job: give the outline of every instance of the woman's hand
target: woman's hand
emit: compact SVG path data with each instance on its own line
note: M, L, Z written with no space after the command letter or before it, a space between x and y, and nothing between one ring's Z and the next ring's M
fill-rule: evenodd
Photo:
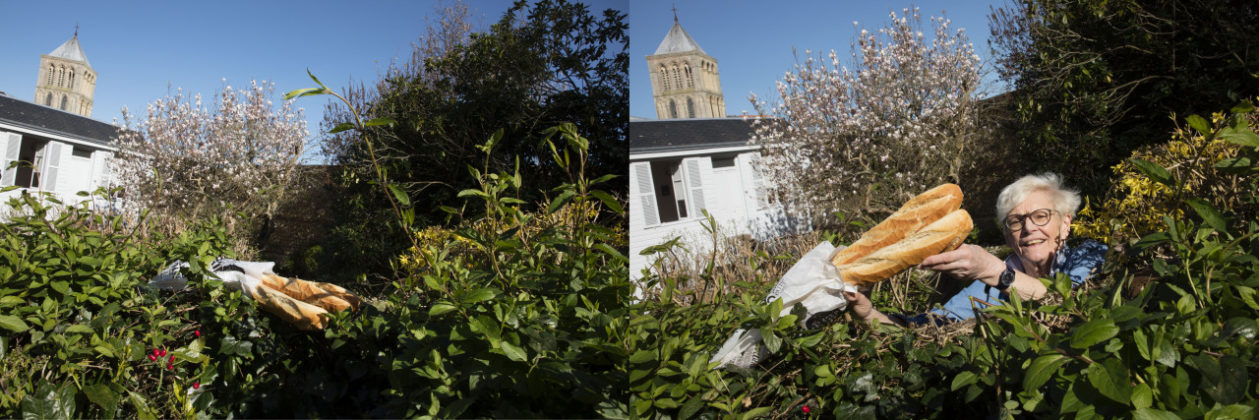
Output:
M998 258L977 245L963 244L958 249L928 257L921 262L919 268L945 273L955 278L963 280L977 279L989 285L996 285L1001 272L1005 270L1005 264Z
M898 325L890 318L876 309L874 309L872 304L864 294L855 292L846 291L842 293L848 302L848 308L857 319L868 322L874 320L884 323Z

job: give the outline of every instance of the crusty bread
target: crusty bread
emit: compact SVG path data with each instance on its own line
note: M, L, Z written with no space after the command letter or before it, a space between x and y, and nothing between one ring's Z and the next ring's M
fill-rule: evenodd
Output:
M966 238L973 228L973 221L965 210L958 209L908 235L899 241L849 263L837 266L842 281L855 286L866 286L885 279L921 262L929 256L957 248Z
M359 302L358 297L350 293L341 287L326 283L313 282L294 278L285 278L266 272L262 277L262 285L282 293L294 299L317 306L329 311L340 311L351 308L357 310Z
M897 242L931 223L960 208L963 197L960 187L950 182L931 189L909 200L894 213L862 235L862 237L848 247L832 256L832 263L837 266L845 265L887 246Z
M327 311L319 307L290 297L278 291L265 286L259 285L253 289L253 296L265 310L302 330L325 329Z

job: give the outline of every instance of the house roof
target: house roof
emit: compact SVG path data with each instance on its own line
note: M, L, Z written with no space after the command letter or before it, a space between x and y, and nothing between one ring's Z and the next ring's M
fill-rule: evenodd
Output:
M708 119L684 119L629 121L630 154L643 153L669 152L749 145L754 132L753 123L757 119L749 118L712 118Z
M698 51L702 53L706 54L681 26L675 19L675 23L661 42L653 55L657 55L678 52Z
M111 139L117 135L120 129L112 125L75 114L25 101L4 95L0 95L0 122L40 132L60 135L102 145L109 145Z
M91 66L79 43L77 40L77 29L75 36L58 47L49 54L51 56L63 58L74 61L80 61L89 66Z

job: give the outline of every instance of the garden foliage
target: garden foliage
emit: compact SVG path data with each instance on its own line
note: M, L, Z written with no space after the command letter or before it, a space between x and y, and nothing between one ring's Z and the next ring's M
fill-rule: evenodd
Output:
M1019 122L1016 129L1022 163L1034 171L1053 170L1075 181L1088 196L1101 195L1108 187L1108 173L1096 169L1117 165L1139 147L1160 143L1175 126L1167 115L1207 115L1225 104L1235 104L1259 91L1259 45L1252 36L1259 30L1259 2L1222 0L1082 1L1054 0L1019 0L995 9L991 17L992 35L990 39L1000 76L1011 86Z
M501 140L488 161L490 172L518 170L535 187L518 191L520 198L531 204L544 200L543 192L566 181L565 175L551 166L542 131L563 122L572 123L590 140L589 173L622 173L627 162L628 45L626 16L618 11L592 12L587 5L563 0L516 3L494 24L485 31L463 33L469 26L456 10L412 52L410 64L394 68L371 89L351 89L345 96L363 114L394 120L396 124L369 127L361 131L344 131L348 108L338 105L326 115L335 137L328 158L344 167L337 188L339 198L338 219L329 251L337 266L362 267L364 272L387 272L389 259L407 247L409 241L401 231L381 228L379 211L388 207L374 182L377 161L391 182L411 196L422 197L427 205L414 207L415 220L421 225L447 225L459 222L443 209L468 207L468 212L479 212L479 203L463 201L457 194L478 185L466 175L465 164L487 160L477 146L500 131ZM616 184L604 188L624 196L627 186Z
M622 205L600 188L617 177L588 178L583 174L589 143L570 125L548 130L544 139L559 170L571 179L554 189L555 198L536 211L524 211L514 192L528 184L519 173L468 168L480 187L461 192L468 199L481 201L485 211L459 224L448 237L418 244L407 255L423 260L385 290L365 296L367 303L358 313L336 313L327 330L311 334L281 323L207 273L205 268L217 255L231 255L222 225L213 220L178 237L141 240L121 218L107 219L78 206L54 211L34 196L15 198L11 205L26 214L0 226L0 354L0 417L392 417L626 417L627 304L630 294L624 233L603 227L598 218L623 212ZM189 261L190 289L174 292L150 290L143 285L174 259ZM493 141L483 144L483 154L493 154Z
M1156 229L1111 255L1102 272L1085 286L1074 290L1066 275L1043 280L1050 292L1045 300L1034 302L1016 300L985 310L976 320L939 327L902 328L858 326L842 322L816 329L799 327L797 312L779 318L782 303L762 304L760 298L775 279L735 283L713 303L672 297L676 293L696 293L674 287L684 279L658 278L645 271L647 283L660 291L635 306L630 324L629 374L632 416L677 418L818 416L844 418L1070 417L1085 418L1252 418L1259 402L1259 350L1254 343L1259 330L1259 226L1252 208L1259 175L1259 137L1246 122L1256 115L1248 105L1210 119L1189 117L1192 133L1179 133L1177 142L1200 143L1194 156L1212 161L1208 166L1235 174L1238 187L1231 201L1218 201L1210 188L1183 188L1203 174L1193 172L1191 162L1175 161L1166 166L1151 162L1172 161L1180 146L1154 148L1149 160L1132 160L1140 174L1120 174L1132 178L1144 177L1173 191L1183 191L1162 202L1167 209ZM760 329L772 355L751 369L713 370L709 358L729 334L739 327ZM1135 277L1134 267L1151 270L1157 279L1127 298L1125 292ZM1203 153L1218 139L1233 145L1236 153L1225 156ZM1130 191L1120 186L1112 194L1117 198ZM892 308L919 312L927 308Z

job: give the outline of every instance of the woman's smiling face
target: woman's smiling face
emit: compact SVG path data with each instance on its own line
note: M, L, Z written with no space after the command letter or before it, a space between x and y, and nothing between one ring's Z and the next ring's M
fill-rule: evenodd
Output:
M1005 228L1006 242L1023 261L1026 269L1036 268L1041 276L1046 275L1054 254L1057 250L1061 241L1065 240L1069 234L1070 218L1057 212L1053 197L1049 191L1040 190L1029 193L1023 201L1009 212L1004 220L1010 221L1017 218L1022 224L1016 229ZM1048 222L1039 227L1030 215L1041 209L1049 209L1051 213Z

